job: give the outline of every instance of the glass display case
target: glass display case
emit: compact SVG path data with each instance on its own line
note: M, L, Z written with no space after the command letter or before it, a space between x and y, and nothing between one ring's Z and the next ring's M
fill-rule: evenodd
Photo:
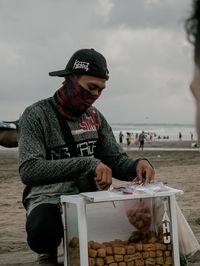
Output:
M183 191L167 187L169 188L164 191L147 191L142 194L133 193L128 194L119 192L105 191L82 193L78 195L65 196L61 196L61 200L63 208L64 240L64 265L67 266L102 266L100 265L118 266L169 265L180 266L179 255L178 238L176 214L176 201L175 196Z

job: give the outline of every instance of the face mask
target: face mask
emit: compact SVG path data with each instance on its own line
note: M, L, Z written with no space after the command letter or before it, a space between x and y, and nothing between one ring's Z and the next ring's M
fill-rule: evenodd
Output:
M100 95L93 95L88 91L81 86L76 79L72 78L67 78L60 89L57 90L53 97L53 103L58 111L69 119L72 120L78 120L81 115L90 107L99 96Z

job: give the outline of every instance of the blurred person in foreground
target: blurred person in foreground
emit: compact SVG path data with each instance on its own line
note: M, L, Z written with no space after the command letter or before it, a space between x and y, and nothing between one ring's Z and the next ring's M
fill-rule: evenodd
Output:
M143 176L148 184L154 177L154 170L146 158L129 158L116 141L111 128L102 114L92 105L100 96L105 88L109 77L106 60L103 55L93 49L82 49L75 52L68 62L64 70L49 72L50 76L57 76L65 78L63 84L52 97L42 100L26 108L20 120L19 131L19 171L22 181L26 186L23 196L23 202L27 212L26 230L28 243L31 249L38 254L38 264L53 266L57 265L57 248L60 244L63 237L63 229L59 207L60 196L80 193L81 191L108 190L112 182L112 177L126 181L132 181L137 175L141 184Z
M194 46L194 70L193 79L190 85L190 88L193 95L195 99L196 105L196 126L198 141L198 145L200 148L200 0L193 0L193 5L192 12L191 16L187 19L186 24L186 28L188 39Z

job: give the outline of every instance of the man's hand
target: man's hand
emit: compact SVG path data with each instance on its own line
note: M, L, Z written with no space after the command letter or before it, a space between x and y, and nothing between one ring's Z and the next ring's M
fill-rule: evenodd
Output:
M99 163L96 168L95 170L96 174L96 177L93 179L97 182L97 186L98 185L100 189L105 190L107 190L110 186L112 183L112 170L104 164L103 163Z
M141 160L137 165L136 169L138 180L139 178L139 183L140 185L143 181L143 176L145 179L145 183L149 183L154 179L155 173L154 169L152 167L147 160Z

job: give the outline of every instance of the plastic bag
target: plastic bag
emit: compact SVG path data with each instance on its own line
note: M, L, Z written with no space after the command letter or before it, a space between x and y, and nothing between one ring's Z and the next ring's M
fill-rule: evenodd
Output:
M135 178L131 184L127 186L123 187L114 187L113 189L112 185L109 190L111 192L113 192L121 194L148 194L153 196L155 194L159 192L169 191L170 189L169 187L165 186L162 182L154 181L154 180L149 183L145 183L145 179L143 178L141 185L138 178Z
M128 187L128 189L133 191L133 193L140 194L146 194L144 193L152 194L152 195L159 192L169 191L170 189L170 188L166 186L161 182L159 182L155 180L153 180L149 183L145 183L145 179L144 178L141 184L139 184L139 179L137 178L135 179L134 179L132 183Z
M148 199L142 199L128 200L124 202L126 213L127 216L130 223L138 230L145 233L149 231L152 221L152 203L151 199L147 198Z
M199 250L200 250L200 245L197 240L189 225L184 216L181 210L178 205L177 203L176 205L177 219L178 231L179 245L180 253L187 256L188 257L192 256L193 254Z
M125 206L126 214L128 218L130 223L138 230L141 232L148 232L150 229L151 225L153 226L155 231L155 226L159 225L155 224L155 220L153 225L152 223L153 219L153 211L155 207L156 206L152 206L152 198L142 198L144 199L130 200L124 202ZM145 179L143 179L143 183L139 185L139 179L135 178L131 184L126 188L120 188L119 187L118 192L120 191L124 194L155 194L155 193L169 190L169 188L165 186L162 182L153 181L149 184L145 184ZM156 208L160 208L160 206L157 206ZM117 189L113 191L117 192ZM162 210L161 212L158 213L162 213ZM155 203L155 198L154 201Z

